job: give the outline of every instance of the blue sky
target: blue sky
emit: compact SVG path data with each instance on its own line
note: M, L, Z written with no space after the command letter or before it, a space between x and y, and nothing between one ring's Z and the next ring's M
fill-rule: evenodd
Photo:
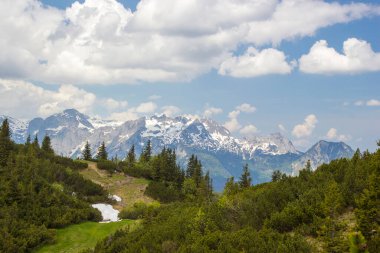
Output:
M285 28L271 17L276 8L256 7L263 12L251 15L250 11L235 5L238 15L225 22L216 16L230 10L208 5L210 13L203 13L199 6L189 5L190 19L186 19L186 11L166 0L159 7L148 0L136 11L137 1L119 1L123 7L115 5L113 0L97 0L79 1L76 6L70 7L74 1L64 0L56 1L44 0L35 9L47 17L36 23L37 31L53 31L42 41L35 41L35 36L17 38L10 32L3 32L5 36L20 42L15 49L26 49L39 57L39 64L31 74L11 60L12 71L0 70L0 78L5 79L3 86L26 90L39 95L44 102L39 104L30 97L29 104L37 104L20 113L20 104L7 103L5 97L0 102L0 108L4 113L23 118L42 117L67 107L75 107L87 114L121 120L166 111L173 114L204 115L207 109L213 108L215 113L208 115L221 123L225 123L236 136L263 135L275 132L281 132L295 143L300 150L304 150L320 139L335 141L343 140L354 148L375 150L380 134L380 10L378 1L310 1L310 5L290 7L273 0L273 7L277 5L284 9L280 18L292 20L292 11L316 10L300 17L301 22ZM96 35L85 32L97 21L108 25ZM59 53L66 51L78 55L85 67ZM119 45L129 42L129 38L136 41L132 51ZM109 33L115 26L123 28L121 37ZM243 22L258 28L259 32L247 32ZM40 50L29 45L47 42L47 46ZM78 44L90 53L83 60ZM10 56L0 52L0 66ZM252 62L264 66L262 72L258 72ZM249 104L251 109L245 110L237 107L243 104ZM166 54L152 50L158 44ZM313 15L312 23L301 21ZM261 52L265 59L273 57L273 61L260 60ZM61 19L67 24L52 26ZM184 12L180 17L173 14L176 10ZM229 4L230 0L216 1L220 4ZM9 93L15 98L24 92ZM336 17L328 12L336 7ZM344 42L347 47L349 58L343 50ZM162 17L150 23L149 18ZM268 18L268 24L257 23ZM102 67L93 70L90 64ZM120 26L124 21L132 26ZM198 24L198 19L205 20L204 24ZM311 54L312 46L319 49ZM26 47L21 42L30 40ZM145 38L154 38L152 44ZM20 55L20 50L16 50L14 56ZM24 65L28 64L29 58L25 58ZM90 48L84 43L94 43ZM101 15L109 17L101 21ZM130 15L125 21L122 15ZM204 39L203 33L211 36ZM260 16L267 11L267 17ZM20 82L15 86L11 81ZM149 16L150 11L157 16ZM240 20L241 15L248 18ZM76 35L76 40L69 41Z

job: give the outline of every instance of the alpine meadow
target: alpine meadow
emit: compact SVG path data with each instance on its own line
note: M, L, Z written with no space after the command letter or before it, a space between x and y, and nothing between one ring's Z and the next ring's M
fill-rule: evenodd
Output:
M0 0L0 253L301 253L380 253L380 85L380 3L376 0L122 0Z

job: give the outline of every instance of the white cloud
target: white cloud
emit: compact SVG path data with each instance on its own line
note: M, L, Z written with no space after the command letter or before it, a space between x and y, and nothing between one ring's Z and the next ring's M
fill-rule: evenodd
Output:
M162 109L162 113L169 117L172 117L177 115L181 110L179 107L175 106L171 106L173 105L169 106L164 106L160 109Z
M203 112L203 116L206 118L210 118L215 115L220 114L224 111L220 108L212 107L210 107L204 110L206 111Z
M142 103L135 108L135 111L138 113L151 113L155 112L156 108L157 110L157 105L155 103L151 102L144 102L146 103Z
M111 115L107 118L111 120L124 121L134 120L139 118L139 115L133 110L129 110L124 112L119 112L111 113Z
M238 131L241 127L240 123L238 122L237 118L231 118L226 122L224 123L224 127L228 129L230 132L234 132Z
M224 123L224 127L226 128L231 132L235 132L242 128L242 127L237 118L242 113L240 112L248 113L252 113L256 111L256 107L253 106L247 103L243 103L243 104L236 106L234 111L229 112L228 117L229 119ZM252 126L254 125L250 125L249 129L251 130L253 129Z
M110 98L106 98L108 99L104 99L103 104L104 102L105 107L109 110L123 109L127 107L128 106L128 102L126 101L120 101Z
M251 124L250 125L244 126L240 131L241 134L247 137L248 137L252 136L258 132L258 131L257 127Z
M339 134L338 133L337 129L333 128L330 128L327 133L326 136L326 138L330 140L347 141L351 139L351 136L347 135Z
M368 106L380 106L380 100L372 99L366 102L367 107Z
M343 49L343 54L341 54L333 48L329 47L325 40L320 40L314 44L307 55L303 55L299 60L300 70L307 73L320 74L332 74L347 73L352 74L375 71L380 71L380 53L375 53L368 42L354 38L350 38L344 42Z
M247 103L244 103L236 107L237 110L247 113L252 113L256 111L256 107L253 106Z
M226 75L236 77L252 77L271 74L289 74L292 70L294 63L289 63L286 61L286 57L283 52L270 48L259 51L253 47L249 47L245 53L241 56L232 56L222 62L222 64L220 65L218 73L222 75Z
M313 114L311 114L307 116L302 124L299 124L294 127L292 133L295 137L299 138L306 137L311 135L315 127L317 122L318 122L317 117Z
M282 41L312 35L321 28L340 23L345 23L380 13L379 6L360 3L342 4L326 1L262 0L217 0L213 1L191 0L143 0L138 3L136 11L132 12L116 0L87 0L82 3L78 1L65 10L47 7L37 0L1 0L0 8L0 78L15 78L42 81L48 83L99 84L131 83L141 81L147 82L189 80L220 66L240 45L251 45L255 47L271 44L276 45Z
M78 88L72 85L61 85L57 91L47 90L37 86L29 82L13 80L0 79L0 110L3 114L7 114L11 116L22 118L28 118L32 116L40 116L44 117L64 110L68 108L74 108L84 113L91 113L96 102L96 98L95 94L86 91Z

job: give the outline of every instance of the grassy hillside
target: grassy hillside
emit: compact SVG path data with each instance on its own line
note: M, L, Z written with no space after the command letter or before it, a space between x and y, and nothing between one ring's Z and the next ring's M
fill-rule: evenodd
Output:
M122 198L122 202L115 205L114 204L114 208L120 210L125 207L133 206L134 203L141 202L148 204L155 201L151 198L144 195L145 189L150 181L142 178L137 178L126 176L122 173L114 173L111 177L108 172L103 170L99 170L95 162L88 162L88 168L81 170L80 173L86 178L102 186L106 190L110 192L110 194L114 194Z
M105 223L87 222L71 226L61 229L57 230L56 244L50 245L45 246L35 251L35 253L49 253L53 252L60 253L76 253L89 248L94 248L98 241L115 232L119 229L127 226L134 225L135 221L126 220L118 222Z

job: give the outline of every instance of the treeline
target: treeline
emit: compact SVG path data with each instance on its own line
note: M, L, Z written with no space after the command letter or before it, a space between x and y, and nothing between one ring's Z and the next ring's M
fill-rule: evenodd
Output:
M46 243L54 241L55 235L54 229L88 220L97 221L101 220L101 213L90 206L90 202L99 201L106 201L108 194L101 187L82 177L77 170L88 166L86 164L66 158L56 156L51 146L50 139L47 135L40 146L36 136L32 142L29 136L25 144L15 144L11 139L11 134L8 121L4 120L0 128L0 252L30 252L34 248Z
M212 180L208 172L204 173L201 162L193 154L190 158L186 170L182 169L177 162L177 157L174 150L167 148L163 148L161 152L156 155L152 155L152 148L151 143L149 139L138 158L137 157L134 144L129 150L124 161L120 161L116 159L107 160L108 156L103 142L99 148L96 157L98 164L98 168L109 171L111 174L115 171L119 171L131 176L138 177L142 177L151 181L146 189L145 194L164 203L183 200L206 199L211 198L212 194ZM91 151L87 142L82 155L83 159L93 159L90 155Z
M239 182L229 180L222 195L209 201L177 202L161 207L155 215L147 217L141 227L133 231L121 230L98 244L94 252L244 252L380 252L380 148L374 153L356 151L352 159L340 159L319 167L314 173L308 164L297 177L290 177L278 172L273 173L273 182L245 187L244 183L246 176L242 176Z

